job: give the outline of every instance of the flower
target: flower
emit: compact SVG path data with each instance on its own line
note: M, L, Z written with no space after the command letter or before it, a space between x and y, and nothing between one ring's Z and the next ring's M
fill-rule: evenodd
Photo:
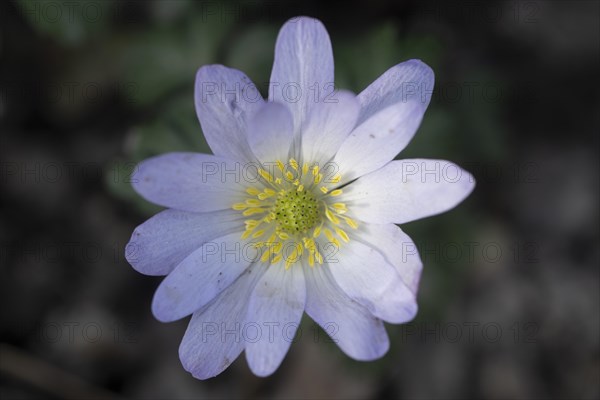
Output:
M474 188L473 176L449 161L419 159L392 161L415 134L431 97L434 79L432 70L421 61L411 60L392 67L358 95L333 89L334 67L330 39L323 25L315 19L300 17L286 22L277 39L268 101L264 100L244 73L219 65L203 66L196 75L195 104L203 132L214 154L168 153L141 162L132 177L136 191L149 201L168 208L136 228L128 246L127 259L136 270L146 275L167 275L156 291L151 308L156 318L164 323L193 315L178 351L184 368L200 380L216 376L244 351L250 368L256 375L266 376L276 371L288 350L304 312L329 333L342 351L355 360L373 360L385 355L390 345L383 322L405 323L417 314L416 294L422 263L412 240L396 225L447 211L462 201Z

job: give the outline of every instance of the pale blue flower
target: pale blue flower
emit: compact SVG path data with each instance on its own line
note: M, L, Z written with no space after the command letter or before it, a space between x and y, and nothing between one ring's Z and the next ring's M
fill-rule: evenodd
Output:
M347 355L356 360L374 360L384 355L390 346L383 322L402 323L411 320L417 312L416 295L422 264L413 242L397 225L447 211L465 199L475 186L471 175L448 161L419 159L392 161L414 136L430 100L434 82L433 70L419 60L411 60L392 67L357 96L347 91L333 92L334 68L330 39L321 22L303 17L290 20L283 26L277 40L268 101L263 100L249 78L239 71L219 65L204 66L197 72L195 102L203 132L214 154L170 153L143 161L133 176L135 189L147 200L169 208L140 225L133 234L127 258L136 270L147 275L167 275L155 294L151 310L159 321L173 321L193 314L179 351L184 368L201 380L219 374L245 350L250 369L260 377L273 373L282 362L304 312L325 329Z

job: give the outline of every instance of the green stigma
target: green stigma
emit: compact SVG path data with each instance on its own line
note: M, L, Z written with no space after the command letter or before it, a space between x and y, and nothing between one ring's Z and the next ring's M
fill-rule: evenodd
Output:
M318 207L317 201L313 194L309 191L293 189L280 193L274 205L273 211L275 215L275 219L281 230L291 234L300 233L304 233L315 226L320 219L320 215Z

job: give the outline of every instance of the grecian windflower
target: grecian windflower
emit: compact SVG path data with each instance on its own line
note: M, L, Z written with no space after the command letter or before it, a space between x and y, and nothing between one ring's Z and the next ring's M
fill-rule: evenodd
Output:
M426 159L391 161L408 144L420 124L433 92L434 73L420 60L406 61L389 69L358 95L333 89L334 65L329 36L322 23L304 16L287 21L277 37L268 101L264 100L248 77L239 71L219 65L203 66L196 75L195 104L204 135L214 154L168 153L141 162L133 175L134 189L149 201L168 208L135 229L126 256L135 270L148 275L167 275L153 296L152 311L158 320L166 322L193 315L178 351L184 368L201 380L222 373L243 351L254 374L264 377L276 371L288 350L304 312L327 331L343 352L355 360L374 360L385 354L390 345L383 321L400 324L411 320L417 312L416 294L422 263L412 240L396 225L447 211L465 199L474 188L473 177L452 162Z

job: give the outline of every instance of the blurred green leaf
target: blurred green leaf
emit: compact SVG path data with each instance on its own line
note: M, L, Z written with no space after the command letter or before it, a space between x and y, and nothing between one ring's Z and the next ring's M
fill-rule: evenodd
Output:
M246 73L253 81L257 86L263 95L267 96L268 85L274 56L274 49L278 31L278 27L258 24L242 30L231 41L231 46L228 46L225 64L231 67L236 68Z
M214 63L217 58L217 52L224 36L228 30L231 24L211 19L202 22L202 16L193 14L178 27L160 27L152 31L137 33L131 36L125 37L117 47L119 70L124 71L121 75L123 80L129 82L136 82L138 89L134 95L134 103L140 107L153 103L162 97L179 88L192 88L196 71L204 64Z
M425 38L399 37L396 27L392 22L384 23L365 34L361 30L361 36L351 35L340 40L334 36L334 48L336 71L336 83L338 87L352 90L358 93L376 79L388 69L399 63L410 59L419 58L433 66L437 64L441 53L441 44L433 38Z
M211 153L204 137L195 110L192 91L175 98L160 107L161 111L154 119L132 129L133 145L132 157L136 160L142 160L149 157L168 152L181 151Z
M444 108L434 104L430 104L425 114L422 122L417 132L407 147L396 158L398 159L419 158L455 159L464 155L464 149L456 145L460 138L460 134L457 134L460 125L456 114L453 114Z
M52 38L62 45L67 46L79 46L91 37L107 30L110 18L114 8L114 1L110 0L102 1L85 0L65 2L30 0L18 0L14 4L20 13L38 33Z
M112 165L112 169L107 175L107 187L112 194L121 199L130 202L142 213L148 215L156 213L160 208L150 204L135 192L131 186L129 176L138 162L150 157L169 152L189 152L212 153L202 133L195 111L192 91L166 102L161 108L160 112L151 120L131 129L129 134L131 139L127 159L117 159Z

